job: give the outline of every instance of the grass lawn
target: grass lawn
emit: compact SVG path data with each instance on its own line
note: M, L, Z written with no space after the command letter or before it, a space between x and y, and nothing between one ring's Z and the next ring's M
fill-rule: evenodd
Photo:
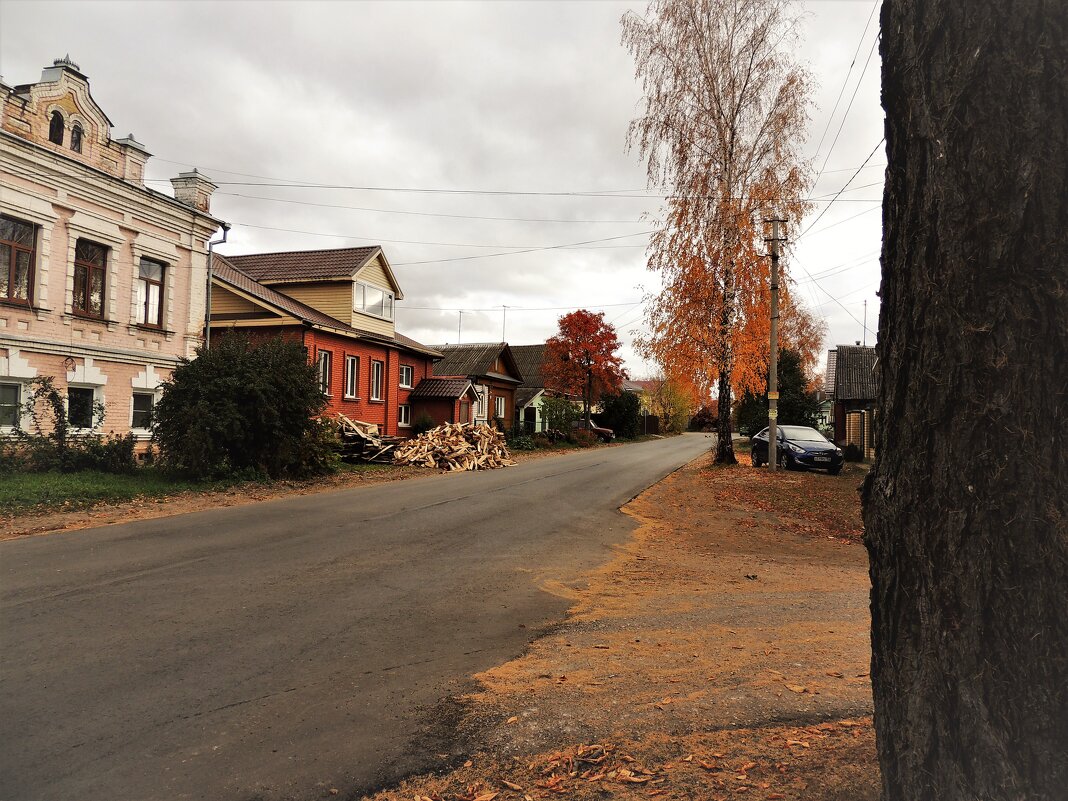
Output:
M140 497L161 497L188 491L203 491L231 485L224 482L201 482L173 479L153 469L141 469L131 474L122 475L93 471L70 473L49 472L45 473L16 472L0 475L0 514L8 514L53 508L75 509L88 507L101 502L121 502Z

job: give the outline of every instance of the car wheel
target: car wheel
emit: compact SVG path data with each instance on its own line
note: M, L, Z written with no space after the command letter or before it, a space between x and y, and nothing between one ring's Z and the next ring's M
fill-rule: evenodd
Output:
M761 467L763 463L758 455L755 450L751 452L751 462L752 466L757 468Z
M779 467L784 470L791 470L792 468L790 464L786 452L779 452L778 459Z

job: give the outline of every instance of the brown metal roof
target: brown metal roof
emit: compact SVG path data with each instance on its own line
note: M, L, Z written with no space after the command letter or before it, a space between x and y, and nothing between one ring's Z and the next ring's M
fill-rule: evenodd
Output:
M267 286L259 283L232 263L234 258L213 254L213 276L223 282L260 300L306 323L331 329L346 335L375 342L392 345L436 358L442 356L440 352L401 334L391 337L358 329Z
M379 246L251 254L225 257L236 267L257 281L268 283L351 279L357 272L382 250Z
M836 350L834 396L835 400L874 400L876 396L876 383L874 371L876 356L874 347L839 345Z
M439 398L448 399L454 399L462 396L473 388L470 380L458 378L423 378L410 394L409 398L414 400Z
M499 380L521 383L522 373L517 366L508 343L479 343L438 346L438 350L444 354L444 358L435 364L434 372L440 376L492 377ZM518 378L503 375L494 371L495 363L499 356L508 365Z

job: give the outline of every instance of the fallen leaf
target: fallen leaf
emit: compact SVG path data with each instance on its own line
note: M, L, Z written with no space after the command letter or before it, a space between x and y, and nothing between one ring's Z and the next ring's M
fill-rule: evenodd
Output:
M839 671L825 671L825 675L832 677L839 678L843 678L844 674Z
M501 783L506 787L513 790L518 791L522 791L524 788L520 785L501 778Z
M508 718L506 722L507 724L511 724L517 722L519 718L517 717L519 716L513 716L509 718Z
M749 762L739 768L739 772L746 772L757 766L757 762Z
M491 801L499 795L499 793L495 791L493 792L484 793L475 797L474 801Z
M468 760L464 762L463 766L466 767L470 767L474 764L472 760Z
M793 692L798 693L803 693L807 692L807 688L803 686L794 684L786 683L785 686Z
M601 644L597 644L593 646L593 647L597 649L601 649L606 650L610 649L610 645Z

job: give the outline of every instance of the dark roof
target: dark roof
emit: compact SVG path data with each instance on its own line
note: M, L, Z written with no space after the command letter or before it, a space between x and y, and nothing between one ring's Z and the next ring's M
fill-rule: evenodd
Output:
M423 378L409 395L410 399L427 399L438 398L453 399L463 396L472 386L470 380L463 378Z
M509 365L521 383L522 375L507 343L474 343L470 344L436 346L444 355L443 359L435 364L434 371L438 376L484 376L506 381L516 381L516 378L498 373L494 369L497 358L501 358Z
M381 343L390 344L436 358L441 355L438 351L401 334L395 334L393 338L380 334L357 329L345 323L284 294L259 283L232 263L233 257L225 257L219 254L213 254L213 276L218 279L306 323L332 329L347 335Z
M533 387L523 386L516 389L515 394L515 406L518 410L524 408L544 392L544 388L540 387Z
M348 280L381 251L379 246L251 254L226 257L233 265L257 281L270 283L325 280L335 279Z
M522 386L534 388L545 388L542 367L544 362L546 345L542 344L510 346L517 367L523 378Z
M874 370L876 359L874 347L839 345L836 350L834 396L835 400L874 400L876 396L876 384Z

